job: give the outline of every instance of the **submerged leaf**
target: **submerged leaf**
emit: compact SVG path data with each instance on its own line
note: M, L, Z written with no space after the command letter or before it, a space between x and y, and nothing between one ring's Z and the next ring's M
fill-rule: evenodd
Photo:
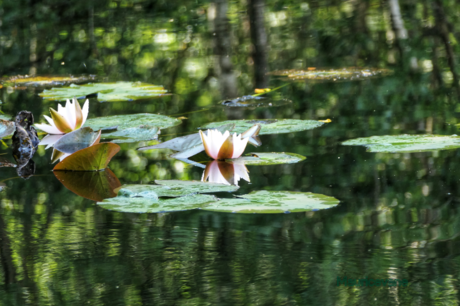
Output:
M268 73L269 75L282 76L286 77L289 80L300 80L323 81L348 81L361 80L368 79L374 77L379 77L388 75L392 73L392 71L387 69L363 68L359 68L351 67L350 68L334 69L313 69L303 70L299 69L283 70L276 71Z
M54 143L54 148L64 153L70 154L93 145L99 143L101 135L101 131L94 132L90 127L84 127L60 137L58 141Z
M217 201L216 197L208 195L195 194L197 195L191 195L168 199L158 199L158 197L153 197L149 198L145 197L126 197L118 196L114 198L106 199L101 202L96 203L106 209L120 212L133 213L159 213L188 210L201 208L207 204Z
M306 192L274 191L254 191L248 194L237 196L241 198L228 198L222 199L203 208L205 210L236 213L277 213L298 212L313 211L331 208L339 204L339 200L328 196Z
M235 124L235 128L232 132L242 133L248 129L255 124L260 124L261 126L260 135L271 134L275 134L296 132L300 131L309 130L323 125L325 123L314 120L307 120L285 119L269 119L267 120L231 120L219 122L209 123L199 128L202 129L207 129L214 128L221 125L228 124Z
M291 153L282 153L251 153L246 156L235 159L226 160L227 162L235 164L256 165L270 165L281 164L296 163L301 161L307 158L299 154Z
M121 184L113 172L109 168L102 171L81 172L63 171L55 171L53 172L57 179L68 189L78 195L94 201L101 201L107 198L111 198L116 196L114 189L120 188Z
M94 118L88 119L84 125L90 127L94 130L113 128L114 132L102 134L101 138L107 138L114 139L116 143L143 141L155 139L160 129L164 129L170 127L180 124L182 121L178 119L166 116L154 114L142 113L141 114L119 115Z
M67 99L70 97L85 97L89 95L96 94L99 101L102 102L109 102L130 101L142 99L148 99L163 96L168 92L162 86L138 82L116 82L112 83L93 83L82 85L77 85L73 84L68 87L54 88L45 91L39 95L48 100L57 100L59 101Z
M361 145L367 147L369 152L384 152L388 153L397 152L419 152L439 150L454 149L460 148L460 137L455 135L450 136L440 135L387 135L385 136L375 136L363 138L359 138L346 141L341 144L346 145Z
M78 151L67 157L59 163L54 167L53 171L65 170L76 171L95 171L105 169L111 159L120 149L119 145L112 143L101 143L86 148Z

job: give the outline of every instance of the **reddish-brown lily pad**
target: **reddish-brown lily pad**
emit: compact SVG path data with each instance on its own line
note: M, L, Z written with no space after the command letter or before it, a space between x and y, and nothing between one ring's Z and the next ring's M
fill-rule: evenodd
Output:
M55 171L54 174L59 181L68 189L78 195L94 201L101 201L105 199L114 197L118 194L113 191L121 186L120 182L113 172L108 168L103 171L79 173L70 171Z
M106 168L109 162L114 155L120 150L120 146L116 144L112 143L100 143L77 151L63 160L54 167L53 171L65 170L72 171L96 171L101 170Z

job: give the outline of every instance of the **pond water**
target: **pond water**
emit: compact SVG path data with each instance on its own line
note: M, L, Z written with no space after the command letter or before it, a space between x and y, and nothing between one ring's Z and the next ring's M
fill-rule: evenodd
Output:
M385 151L341 143L358 138L388 135L455 135L459 121L458 48L458 5L452 1L423 2L371 1L207 1L44 1L31 3L23 1L0 4L0 69L5 79L19 75L56 76L87 76L82 82L142 82L164 86L170 95L122 102L99 102L95 95L89 96L89 119L104 116L146 113L165 115L183 120L180 124L159 131L160 142L198 132L197 128L213 122L244 119L254 122L271 122L275 119L328 120L314 129L280 134L260 134L261 147L247 146L245 153L289 152L307 157L297 162L272 165L247 165L249 179L240 179L238 191L213 193L223 199L258 191L287 191L313 193L338 199L338 206L301 212L257 213L246 214L200 209L173 212L141 213L120 212L98 205L89 195L98 183L82 174L79 193L70 190L53 173L52 150L40 145L34 157L35 174L25 179L18 176L16 167L3 167L0 176L0 305L327 305L458 304L460 265L460 167L456 163L460 157L456 137L446 137L447 145L430 147L438 138L427 138L414 151L392 149L392 137L379 140ZM119 143L121 149L107 165L120 184L154 184L155 180L201 181L208 156L203 152L191 157L192 164L171 157L172 149L140 150L136 148L158 144L158 140ZM57 102L44 99L38 95L50 87L5 83L0 90L1 110L9 118L25 109L33 113L36 122L43 123L50 107L57 108ZM267 72L290 69L315 70L308 68L337 69L356 67L392 70L376 77L307 79L284 78ZM342 279L405 280L407 285L364 283L361 287L342 284ZM10 139L5 139L0 154L2 165L13 162ZM255 89L274 88L261 99L233 99L254 94Z

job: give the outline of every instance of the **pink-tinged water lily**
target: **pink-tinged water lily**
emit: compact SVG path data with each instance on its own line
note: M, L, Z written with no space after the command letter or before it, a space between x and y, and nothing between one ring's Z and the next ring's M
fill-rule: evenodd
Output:
M87 118L89 109L89 102L87 99L82 109L76 99L74 98L71 103L68 99L64 108L58 103L58 111L57 111L50 107L51 118L45 115L45 119L47 120L50 125L44 124L35 124L35 127L46 132L50 134L64 134L78 129L83 126Z
M250 182L250 180L246 166L243 164L237 164L214 160L206 165L206 168L203 173L202 178L203 182L207 181L213 183L217 183L231 185L238 185L239 180L243 179Z
M240 157L244 151L248 142L248 138L242 139L241 134L237 135L235 132L232 136L228 130L223 135L220 131L213 129L208 130L206 134L200 130L200 136L206 152L208 156L214 159L219 160L229 159L236 158Z

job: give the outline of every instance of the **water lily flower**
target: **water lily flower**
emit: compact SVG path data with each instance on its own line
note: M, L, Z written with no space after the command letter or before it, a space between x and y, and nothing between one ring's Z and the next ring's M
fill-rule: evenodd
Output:
M207 181L213 183L217 183L229 185L234 185L238 186L239 179L243 179L250 183L250 180L246 166L244 164L226 163L228 162L214 160L206 165L206 169L204 171L201 179L203 182Z
M208 156L214 159L219 160L237 158L241 156L245 149L249 139L240 137L243 135L237 135L235 132L232 136L228 130L223 135L220 131L213 129L208 130L206 134L200 130L200 136L206 152Z
M35 124L35 127L46 132L50 134L65 134L78 129L83 126L86 120L88 115L89 106L89 102L87 99L82 109L77 100L74 98L71 103L68 99L64 108L58 103L58 111L57 111L50 107L51 118L45 115L45 119L48 121L49 125L45 124Z

